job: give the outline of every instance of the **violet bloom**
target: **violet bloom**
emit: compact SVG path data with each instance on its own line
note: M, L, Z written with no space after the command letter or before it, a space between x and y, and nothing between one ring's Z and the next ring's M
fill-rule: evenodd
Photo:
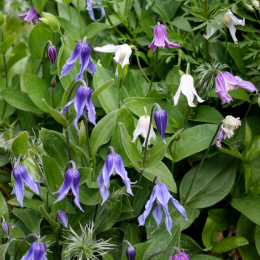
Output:
M62 224L63 226L68 227L68 218L66 212L64 210L60 210L58 211L57 212L57 217Z
M47 53L50 63L51 67L52 66L55 64L57 57L57 50L56 46L51 44L51 45L47 47Z
M19 165L13 169L13 174L15 181L14 187L12 193L12 194L16 194L17 200L21 205L22 206L23 206L23 202L24 194L25 191L24 184L34 192L37 194L41 193L40 192L40 190L36 183L34 182L34 178L30 176L30 175L27 171L24 166L20 165Z
M27 22L29 22L33 20L35 21L35 23L36 25L39 21L40 16L36 11L33 6L32 6L30 10L27 12L23 14L19 15L19 17L20 17L26 21Z
M46 255L45 257L46 251L46 245L42 242L40 242L36 241L32 243L29 249L25 255L23 256L21 260L47 260Z
M172 43L168 40L166 27L158 22L156 26L155 24L153 31L154 35L154 38L151 44L147 46L149 47L148 48L152 49L153 53L155 51L157 47L162 47L163 49L166 45L167 48L175 48L180 47L180 45Z
M187 220L185 208L175 199L174 199L170 193L167 185L159 182L159 183L154 186L152 194L150 198L147 202L145 206L145 210L142 215L138 216L139 225L143 226L144 224L145 226L145 221L149 214L153 206L155 200L157 204L157 206L153 212L153 216L156 222L158 227L162 220L163 216L163 214L161 208L162 206L166 216L165 224L168 232L171 234L172 222L171 216L170 216L168 208L168 205L169 199L173 205L176 209L178 211L182 214L183 218Z
M64 199L65 197L68 193L70 189L75 197L74 200L74 201L76 205L80 210L84 212L80 205L79 198L79 189L80 177L81 177L80 173L76 168L75 163L71 161L73 165L73 168L69 168L66 172L65 175L64 180L59 190L53 193L54 194L55 194L59 193L59 197L57 199L54 203L58 202Z
M76 129L79 131L78 126L78 121L81 115L82 116L83 116L96 126L95 116L96 112L95 113L95 108L92 103L91 99L91 95L92 93L90 87L81 85L77 88L75 97L70 101L66 104L66 106L62 109L61 114L62 114L66 113L69 107L74 103L74 107L76 111L76 117L73 122ZM86 109L88 112L88 119L85 113Z
M167 125L167 115L166 111L160 108L154 112L154 117L157 129L161 137L164 142L165 143L166 143L164 137Z
M135 260L136 254L136 247L132 246L128 246L126 249L126 255L128 260Z
M83 41L77 43L73 52L67 61L63 66L60 78L61 78L67 75L71 72L74 67L76 61L79 60L80 64L80 69L79 74L75 75L74 77L75 81L79 80L80 79L84 79L84 78L83 74L85 70L92 74L96 71L96 66L94 62L92 61L90 53L91 47L86 41L88 37L84 36Z
M189 260L189 256L184 252L179 253L181 254L177 253L175 253L171 258L170 256L169 260Z
M4 233L8 238L9 236L9 223L5 221L5 219L3 215L2 217L2 221L1 226Z
M258 90L251 82L242 80L239 76L234 76L230 73L225 71L220 74L217 75L215 81L216 88L215 92L219 97L221 100L221 104L229 103L233 100L231 96L228 93L228 91L233 90L237 90L239 86L240 87L250 92L254 92L258 93Z
M86 10L87 10L89 14L91 19L96 22L97 22L103 19L106 15L105 16L105 11L103 7L99 8L94 8L97 10L101 12L101 17L99 19L95 19L93 7L93 5L101 5L101 2L97 1L89 0L87 0L87 5Z
M120 155L114 152L114 150L112 146L109 147L111 153L107 155L104 166L99 175L97 179L97 183L100 188L100 193L103 199L101 206L107 199L108 199L109 195L108 187L109 181L112 175L114 175L118 174L121 178L127 188L126 192L129 194L133 195L130 185L135 183L137 182L130 182L127 172L124 167L123 161Z

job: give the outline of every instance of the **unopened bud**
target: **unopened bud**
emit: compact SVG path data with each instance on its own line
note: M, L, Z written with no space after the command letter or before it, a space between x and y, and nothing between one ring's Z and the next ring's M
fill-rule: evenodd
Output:
M56 76L54 76L51 81L51 86L54 88L56 85Z
M57 217L62 224L63 226L68 227L68 218L66 212L64 210L60 210L58 211L57 212Z
M182 252L180 253L175 253L171 258L170 256L169 260L189 260L189 257L186 253Z
M50 64L52 67L55 63L57 58L57 49L55 45L51 45L47 47L47 53L50 63Z
M8 238L9 236L9 223L5 221L5 219L3 215L2 217L2 221L1 226L4 233Z

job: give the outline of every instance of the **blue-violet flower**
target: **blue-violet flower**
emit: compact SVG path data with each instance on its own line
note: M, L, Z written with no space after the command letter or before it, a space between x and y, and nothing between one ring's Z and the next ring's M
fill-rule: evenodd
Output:
M47 53L50 63L51 67L52 66L55 64L57 57L57 50L56 46L51 44L51 45L47 47Z
M29 249L25 255L23 256L21 260L47 260L46 255L46 247L45 243L36 241L32 243Z
M66 212L64 210L60 210L58 211L57 212L57 217L62 224L63 226L68 227L68 218Z
M33 6L32 6L30 10L27 12L23 14L19 15L19 17L20 17L26 21L27 22L29 22L33 20L35 21L35 23L36 25L39 21L40 16L36 11Z
M136 247L132 246L128 246L126 249L126 255L128 260L135 260L136 254Z
M169 260L189 260L189 256L184 252L179 253L181 254L177 253L174 254L174 255L169 258Z
M93 5L101 5L101 2L97 1L89 0L87 0L87 5L86 10L87 10L89 14L91 19L96 22L97 22L103 19L106 15L105 16L105 11L103 7L98 8L94 8L97 10L101 12L101 17L99 19L95 19L93 7Z
M154 117L157 129L163 141L166 143L164 137L167 125L167 115L166 111L160 108L154 112Z

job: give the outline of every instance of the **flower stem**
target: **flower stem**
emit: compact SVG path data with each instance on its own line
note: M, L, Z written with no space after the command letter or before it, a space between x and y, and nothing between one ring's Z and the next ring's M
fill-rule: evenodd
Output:
M59 259L61 259L61 256L59 252L60 250L59 245L58 232L57 228L55 228L55 233L57 248L57 252L59 256Z
M195 181L196 177L197 176L200 169L210 149L217 135L222 124L222 121L219 122L221 123L219 123L216 131L209 145L209 146L206 151L196 171L193 178L190 186L188 192L184 201L184 207L187 203L187 200L189 196Z
M49 44L52 45L52 42L51 41L47 41L46 45L45 46L42 58L36 73L36 75L38 75L41 65L42 67L42 76L44 79L44 67L43 62L47 48Z
M161 254L162 254L168 251L172 250L176 250L180 256L181 254L181 252L179 248L175 247L171 247L171 248L166 249L160 252L156 253L151 256L150 256L148 260L152 259L153 257L158 255Z
M205 46L206 60L209 64L210 61L209 48L209 43L207 39L205 39ZM206 21L208 18L208 0L205 0L204 9L204 14ZM206 27L208 26L205 26L204 31L205 34L207 34Z
M149 91L150 92L152 87L155 75L156 67L157 67L158 55L159 49L157 46L156 53L156 58L154 67L152 77L150 84Z
M105 220L107 216L108 212L107 208L104 215L104 216L101 222L96 230L94 234L94 236L96 236L101 227Z
M227 64L227 26L225 26L225 64Z
M68 152L68 156L69 160L73 159L71 157L70 142L69 137L68 127L64 127L66 138L67 148Z
M79 4L79 0L77 0L77 5L78 17L80 29L80 35L82 35L82 27L80 13Z
M90 161L92 160L92 156L90 144L89 134L88 127L88 123L86 119L84 117L84 121L83 121L85 126L86 132L86 136L88 148Z

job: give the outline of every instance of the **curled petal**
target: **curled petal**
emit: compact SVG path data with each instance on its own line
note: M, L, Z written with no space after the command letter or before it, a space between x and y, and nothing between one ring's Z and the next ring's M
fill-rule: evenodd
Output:
M29 260L33 259L33 257L34 251L37 246L37 242L36 241L32 243L29 249L25 255L23 256L21 260Z
M75 101L75 97L70 101L68 102L62 110L61 113L62 114L66 113L68 109Z
M68 227L68 217L65 211L63 210L58 210L57 213L57 217L62 224L63 226Z
M157 206L154 210L153 212L153 216L156 222L158 227L159 227L160 224L162 220L163 216L162 210L161 209L161 205L157 204Z
M120 49L120 45L114 46L116 45L111 44L107 44L109 45L106 45L102 47L95 47L94 50L99 52L110 53L114 53L118 50Z
M85 211L81 208L81 206L79 200L79 187L80 179L81 175L80 177L80 173L77 169L75 173L74 171L73 183L72 181L71 189L74 196L75 196L74 201L78 208L83 212Z
M31 190L37 194L39 194L39 189L36 183L35 183L33 178L32 178L24 167L25 166L20 165L18 170L23 181L27 187L31 189Z
M24 184L21 177L18 169L14 168L13 170L13 174L15 181L14 188L12 194L15 193L17 198L17 201L21 204L22 208L23 206L24 191L25 192Z
M34 250L34 258L32 259L43 260L45 257L46 249L46 245L43 243L39 243L38 245L38 242Z
M176 210L180 212L183 217L183 218L187 220L187 217L185 208L175 199L171 196L170 199L171 202L176 209Z

